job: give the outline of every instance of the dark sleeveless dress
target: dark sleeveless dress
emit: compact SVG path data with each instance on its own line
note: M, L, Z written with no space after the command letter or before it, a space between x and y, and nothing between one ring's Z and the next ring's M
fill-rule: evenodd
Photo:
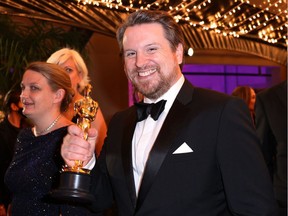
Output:
M52 216L79 215L83 216L88 215L94 215L89 213L88 209L83 206L78 206L75 204L60 203L54 200L49 196L49 192L56 186L59 181L59 172L64 163L60 155L60 147L64 137L67 133L67 127L63 127L42 136L35 137L30 128L23 129L18 136L16 146L16 151L13 159L5 175L5 182L12 193L12 216L21 216L25 215L30 216Z

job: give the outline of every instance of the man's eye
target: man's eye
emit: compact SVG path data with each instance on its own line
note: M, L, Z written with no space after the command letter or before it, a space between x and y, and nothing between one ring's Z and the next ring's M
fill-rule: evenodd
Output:
M156 47L152 47L148 49L148 52L154 52L158 49Z
M127 57L131 57L135 56L135 52L128 52L124 55Z

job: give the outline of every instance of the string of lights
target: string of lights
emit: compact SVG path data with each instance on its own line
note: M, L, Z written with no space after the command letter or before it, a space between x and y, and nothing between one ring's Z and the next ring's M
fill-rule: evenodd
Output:
M288 18L288 12L286 3L282 0L270 0L256 2L255 0L228 0L222 4L217 0L183 0L180 2L176 0L106 0L76 0L78 4L91 7L100 7L107 8L111 10L117 10L130 13L140 9L149 10L165 10L172 15L177 22L181 24L186 24L204 30L214 31L216 33L224 36L243 37L252 37L256 39L264 41L268 43L277 44L287 47L288 42L287 38Z

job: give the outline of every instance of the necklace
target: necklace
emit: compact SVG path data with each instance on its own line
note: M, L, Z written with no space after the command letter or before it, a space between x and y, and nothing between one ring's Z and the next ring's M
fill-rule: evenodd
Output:
M34 127L34 132L36 136L42 135L43 133L47 132L57 123L61 116L61 112L54 121L45 129L40 132L37 132L36 127Z

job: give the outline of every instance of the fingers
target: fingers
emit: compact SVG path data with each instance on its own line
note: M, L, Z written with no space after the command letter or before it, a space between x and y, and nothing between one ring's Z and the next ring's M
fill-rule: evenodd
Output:
M89 129L88 132L88 137L87 142L84 138L84 133L79 127L75 125L72 125L68 127L68 134L64 137L62 146L61 147L61 155L68 166L74 166L74 161L77 160L83 161L84 164L86 164L90 161L93 156L95 147L95 143L97 138L97 133L96 129Z
M82 128L80 128L76 125L70 125L68 128L68 134L77 136L82 137L84 136L84 132L80 129Z
M87 158L83 163L84 167L93 157L94 152L95 154L96 142L98 135L98 131L94 128L92 128L88 130L88 136L87 141L89 144L89 154L85 156L87 156Z
M88 130L88 136L87 140L90 144L90 147L93 147L93 153L95 148L97 138L98 136L98 131L94 128L92 128Z

